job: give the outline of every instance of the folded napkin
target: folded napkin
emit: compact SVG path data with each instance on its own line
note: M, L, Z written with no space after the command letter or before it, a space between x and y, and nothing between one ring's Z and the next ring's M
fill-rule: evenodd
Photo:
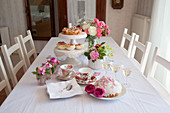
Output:
M50 99L65 98L71 97L76 95L80 95L83 94L83 90L82 92L81 88L77 83L75 79L75 78L73 79L68 81L56 83L48 83L47 86L47 91L49 95ZM68 85L72 85L72 86L71 90L67 90L66 88Z

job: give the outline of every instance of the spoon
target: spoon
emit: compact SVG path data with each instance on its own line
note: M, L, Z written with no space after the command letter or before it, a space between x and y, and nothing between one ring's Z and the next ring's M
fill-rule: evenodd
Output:
M68 84L66 87L61 90L62 93L65 89L68 91L72 89L73 85Z

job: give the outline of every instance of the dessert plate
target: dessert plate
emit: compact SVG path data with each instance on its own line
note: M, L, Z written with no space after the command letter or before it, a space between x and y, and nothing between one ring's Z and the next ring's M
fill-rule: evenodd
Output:
M66 77L64 76L63 76L62 72L59 72L56 77L57 79L64 80L69 80L73 79L76 75L76 73L74 71L72 75L71 73L71 75Z
M125 95L126 93L126 89L122 84L122 91L119 95L115 97L106 98L102 97L104 98L99 98L95 96L92 94L89 95L91 96L98 99L105 100L115 100L119 99Z
M81 78L83 77L79 74L81 73L76 73L76 78L75 76L77 83L85 85L92 83L93 83L98 79L95 77L100 75L100 72L94 72L92 76L87 78Z

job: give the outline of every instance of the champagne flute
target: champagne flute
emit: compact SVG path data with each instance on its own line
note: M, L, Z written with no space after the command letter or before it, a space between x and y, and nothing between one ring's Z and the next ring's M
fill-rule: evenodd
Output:
M115 78L116 80L116 74L120 69L120 65L115 65L111 64L110 67L113 72L114 72Z
M123 74L125 75L126 79L126 81L124 85L127 87L129 86L128 82L127 81L128 75L129 77L132 71L132 69L130 68L122 68Z
M110 65L108 62L104 61L102 61L102 66L105 71L105 74L107 74L107 71Z

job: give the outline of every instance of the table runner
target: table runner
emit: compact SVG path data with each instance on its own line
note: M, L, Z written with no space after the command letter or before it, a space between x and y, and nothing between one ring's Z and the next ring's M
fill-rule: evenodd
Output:
M133 69L132 74L129 76L128 81L130 84L130 88L127 88L127 92L125 96L118 100L110 101L105 101L94 98L88 95L84 91L84 95L76 96L72 98L52 100L50 100L46 90L46 86L38 86L35 75L30 74L36 68L34 67L40 66L42 62L46 61L46 58L48 55L55 56L54 52L54 48L57 42L63 40L67 42L67 40L62 39L54 37L50 39L50 40L36 59L23 76L19 82L5 101L0 108L0 113L170 113L170 107L167 103L156 91L149 83L146 79L136 67L131 62L128 58L122 51L116 43L111 37L103 38L99 41L101 42L104 41L109 42L111 46L115 49L116 53L115 52L113 61L118 64L128 66ZM83 55L77 58L84 63L74 69L77 71L79 67L87 66L88 59ZM120 79L124 79L121 76L123 71L119 71L116 76L120 76ZM60 82L54 78L47 82ZM108 71L108 76L112 76L114 72ZM95 70L100 71L104 74L103 70ZM85 87L81 85L83 91ZM83 40L78 40L81 42Z

